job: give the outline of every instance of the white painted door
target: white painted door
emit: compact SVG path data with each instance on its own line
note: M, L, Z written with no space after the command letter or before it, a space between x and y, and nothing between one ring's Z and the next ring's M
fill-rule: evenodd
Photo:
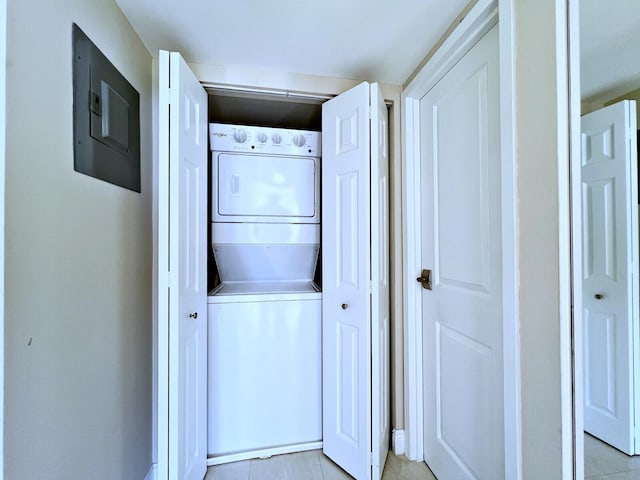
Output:
M202 480L206 472L207 384L206 368L207 352L206 265L207 197L207 99L204 90L179 54L174 52L161 52L159 88L160 99L159 232L159 299L159 341L168 344L167 391L160 390L159 396L168 394L166 431L159 432L159 436L166 436L168 468L159 468L162 478L182 480ZM159 429L164 427L164 421L159 421ZM163 367L159 365L159 375L163 374ZM164 454L159 451L159 463Z
M583 204L583 257L584 381L584 426L585 430L628 454L640 453L636 446L636 381L633 375L638 375L638 287L638 207L636 121L635 102L624 101L582 117L582 140L581 165Z
M382 477L390 440L390 342L389 239L389 182L388 111L377 84L372 84L370 93L371 113L371 227L372 309L371 330L372 338L372 441L373 449L372 478L378 480Z
M422 289L424 346L424 376L425 422L424 455L427 463L438 479L480 479L491 480L504 478L502 302L501 215L501 175L499 141L499 96L498 31L494 26L420 101L422 196L422 268L431 270L431 290Z
M387 153L378 154L387 148L386 118L379 119L381 108L386 116L386 109L378 103L370 108L371 90L379 98L376 85L362 84L323 104L322 219L323 275L323 449L325 454L358 480L372 479L372 469L379 480L388 443L389 420L388 413L388 335L388 235L387 198L372 198L372 194L387 196L387 165L377 165L387 161ZM376 127L374 138L376 155L372 155L370 124Z

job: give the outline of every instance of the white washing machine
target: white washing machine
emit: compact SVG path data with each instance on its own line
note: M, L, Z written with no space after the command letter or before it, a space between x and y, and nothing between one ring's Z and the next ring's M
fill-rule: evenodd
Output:
M221 283L209 294L208 455L222 461L317 448L322 439L321 342L321 292L313 280L320 246L320 132L218 124L210 124L210 139L212 154L211 182L212 206L211 241Z

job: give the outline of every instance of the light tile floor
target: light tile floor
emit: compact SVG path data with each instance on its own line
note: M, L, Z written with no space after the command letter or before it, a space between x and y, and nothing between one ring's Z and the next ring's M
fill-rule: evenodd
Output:
M260 459L243 461L220 465L208 468L205 480L351 480L353 479L318 450L274 456L268 459ZM424 462L411 462L403 455L398 457L389 452L382 479L387 480L436 480Z
M596 438L590 435L585 433L584 438L585 474L585 479L594 480L640 480L640 456L628 456Z
M268 459L258 459L232 463L211 467L207 471L206 480L351 480L353 479L318 450L275 456ZM630 457L592 436L585 433L584 440L585 468L585 480L640 480L640 456ZM437 480L424 462L410 462L404 455L396 456L390 452L387 458L382 480Z

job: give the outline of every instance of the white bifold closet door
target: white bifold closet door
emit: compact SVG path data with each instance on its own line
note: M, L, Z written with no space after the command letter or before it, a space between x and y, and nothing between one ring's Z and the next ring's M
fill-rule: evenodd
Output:
M322 213L323 319L323 452L358 480L380 479L389 445L389 309L388 262L388 131L387 109L382 100L377 84L363 83L323 104Z
M195 76L178 53L161 51L159 83L159 233L158 340L159 344L158 435L158 479L201 480L206 473L207 431L207 271L207 95Z
M638 414L639 340L638 205L636 123L636 104L631 101L624 101L583 116L582 121L581 173L583 213L583 273L584 371L584 427L586 431L630 455L640 453L638 433L640 429Z

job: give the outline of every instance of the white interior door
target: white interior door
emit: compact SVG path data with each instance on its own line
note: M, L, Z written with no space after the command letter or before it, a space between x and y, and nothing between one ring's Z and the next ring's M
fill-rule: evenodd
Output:
M584 426L585 430L628 454L638 453L635 440L635 386L634 375L638 370L638 216L636 122L635 102L624 101L582 117L582 140L581 165L583 204L583 272L584 366Z
M425 460L438 479L504 479L502 330L501 177L499 142L499 93L498 30L494 26L420 101L422 196L422 268L430 269L432 290L422 290L424 344Z
M371 155L370 117L375 117L372 123L378 130L387 119L378 119L378 104L370 108L371 86L365 82L323 104L322 218L323 272L323 448L325 454L358 480L370 480L374 463L378 477L384 464L380 450L388 434L388 414L379 410L388 408L388 373L380 370L388 371L388 257L380 251L387 247L388 232L382 224L388 223L385 199L372 199L372 182L376 193L387 193L386 166L378 166L377 162L384 159ZM380 139L376 133L376 152L386 147L387 138ZM381 397L372 402L372 386L374 380L381 389L373 394ZM376 419L376 432L374 445L372 417ZM375 233L376 239L372 241L373 225L380 227ZM376 179L372 181L372 172L375 168Z
M160 278L159 293L159 342L166 340L168 347L168 391L160 391L159 395L168 395L168 429L158 434L167 436L168 478L182 480L202 480L206 472L206 448L207 406L206 402L207 318L206 302L207 162L207 100L205 92L178 52L160 52L160 93L159 237ZM164 454L159 450L159 464ZM159 422L159 429L163 428L163 422Z

